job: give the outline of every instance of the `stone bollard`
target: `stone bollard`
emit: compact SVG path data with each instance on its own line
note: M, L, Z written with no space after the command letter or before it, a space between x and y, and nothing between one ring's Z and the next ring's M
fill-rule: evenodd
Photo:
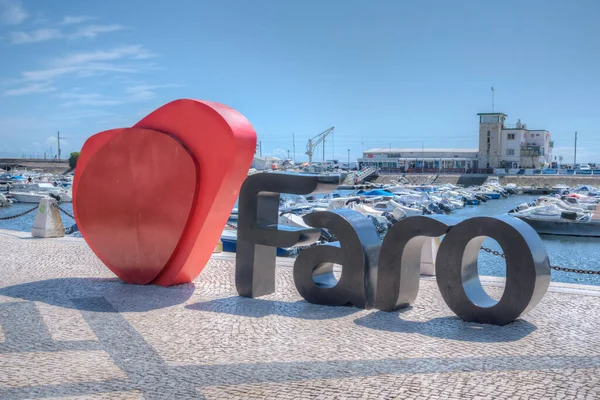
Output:
M440 240L437 236L433 238L428 238L423 245L421 256L420 269L420 273L423 275L435 276L435 267L436 255L440 244Z
M59 211L57 207L57 200L50 198L42 198L40 202L35 219L32 231L32 237L50 238L53 237L65 237L65 231Z

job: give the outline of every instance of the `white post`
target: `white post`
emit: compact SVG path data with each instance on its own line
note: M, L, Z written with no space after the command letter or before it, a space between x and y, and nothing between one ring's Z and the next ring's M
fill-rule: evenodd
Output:
M48 238L53 237L65 237L65 231L59 211L57 207L57 200L50 198L44 198L40 200L32 231L32 237Z

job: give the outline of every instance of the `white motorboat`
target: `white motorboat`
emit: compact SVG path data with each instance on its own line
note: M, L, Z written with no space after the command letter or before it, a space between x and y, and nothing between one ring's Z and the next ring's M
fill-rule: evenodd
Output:
M597 203L579 203L577 199L572 197L566 197L560 198L549 196L541 196L537 201L537 205L555 204L562 209L566 211L573 211L577 212L582 211L595 211L597 207Z
M5 207L10 205L13 204L12 200L6 197L2 194L0 192L0 207Z
M399 220L405 217L418 216L423 215L423 210L415 207L412 207L400 204L393 200L389 200L385 201L376 202L373 206L373 208L378 211L391 213L394 217Z
M10 192L12 198L21 203L39 203L42 198L46 197L50 197L50 195L61 202L72 202L72 197L71 192L65 189L55 187L53 184L47 183L21 183L17 184L11 185Z
M539 234L578 236L600 237L600 220L596 219L592 213L588 211L566 211L556 204L547 204L531 207L521 210L514 210L508 214L518 218L531 225Z
M19 203L31 203L35 204L40 202L41 199L48 197L48 195L39 193L29 192L9 192L13 200Z

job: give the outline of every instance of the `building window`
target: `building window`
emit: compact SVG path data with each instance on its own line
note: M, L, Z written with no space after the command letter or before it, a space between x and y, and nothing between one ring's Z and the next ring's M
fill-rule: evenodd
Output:
M489 129L487 132L488 139L489 138L491 133Z
M515 134L513 133L508 133L508 140L514 140L515 138Z
M513 156L514 154L514 149L507 149L507 156Z

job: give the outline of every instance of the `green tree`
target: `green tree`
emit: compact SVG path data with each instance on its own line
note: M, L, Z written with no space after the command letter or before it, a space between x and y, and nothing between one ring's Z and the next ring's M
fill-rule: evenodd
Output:
M70 154L69 161L68 159L70 168L75 168L80 154L79 152L71 152Z

